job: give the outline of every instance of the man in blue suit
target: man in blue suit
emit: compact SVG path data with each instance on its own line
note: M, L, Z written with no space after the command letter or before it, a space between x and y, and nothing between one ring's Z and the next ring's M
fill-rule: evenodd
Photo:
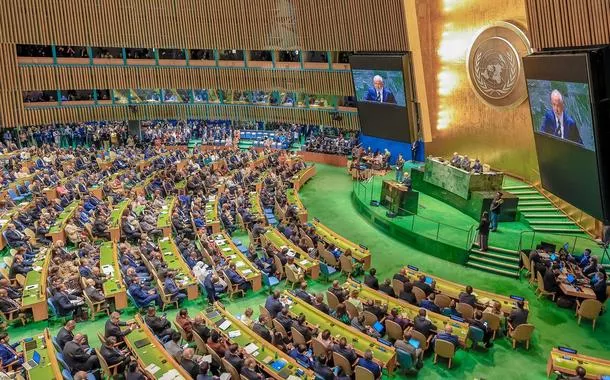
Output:
M11 365L21 366L23 363L23 352L17 352L16 349L21 343L21 341L12 344L9 342L9 338L8 334L4 332L5 333L0 333L0 359L4 367Z
M375 75L373 79L373 87L369 88L364 100L369 101L383 103L387 103L396 104L396 100L392 92L384 87L384 82L383 78L379 75Z
M153 300L157 306L161 306L161 300L160 295L156 293L154 289L147 291L143 288L139 279L133 278L131 284L128 289L130 294L134 299L138 307L148 306Z
M540 128L541 132L580 144L583 144L579 131L573 118L565 112L565 106L562 94L556 89L551 92L550 98L552 109L546 112Z
M375 379L380 379L382 372L381 367L373 359L373 355L371 350L366 350L363 357L358 360L357 365L367 369L372 373Z
M456 349L459 348L460 342L459 344L459 340L457 336L453 334L453 329L451 325L447 324L445 327L444 332L438 333L435 339L438 340L442 340L447 341L453 344Z

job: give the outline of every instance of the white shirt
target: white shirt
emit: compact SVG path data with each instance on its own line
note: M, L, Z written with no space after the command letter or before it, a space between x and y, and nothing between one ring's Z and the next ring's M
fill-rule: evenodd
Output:
M378 90L378 92L377 90L378 96L380 100L380 102L383 102L383 92L382 90Z
M559 136L562 138L564 138L564 127L563 118L564 116L563 111L558 118L557 115L555 115L556 119L556 124L559 129Z

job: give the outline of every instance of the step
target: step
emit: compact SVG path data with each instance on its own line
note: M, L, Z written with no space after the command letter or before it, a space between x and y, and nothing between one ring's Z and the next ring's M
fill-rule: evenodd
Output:
M518 263L508 263L496 260L492 258L478 256L477 254L472 254L469 256L469 260L474 260L478 262L482 262L488 264L494 265L500 267L504 269L514 270L518 270L519 267Z
M551 211L555 212L559 211L555 208L553 207L539 207L528 205L522 205L524 206L518 205L518 210L522 212L546 212Z
M524 196L531 195L539 195L541 196L539 192L535 190L529 190L526 189L522 190L513 190L509 191L511 194L520 196L520 198L523 194Z
M504 248L493 246L488 246L488 251L494 251L506 254L515 256L519 256L519 252L512 250ZM473 245L475 247L480 248L478 242L474 242Z
M520 259L518 256L506 255L501 254L488 251L486 252L482 251L478 249L471 249L471 251L479 256L489 257L491 259L503 260L506 261L519 263Z
M523 200L519 199L518 207L521 206L549 206L554 208L553 204L547 200Z
M533 230L539 232L562 233L573 233L582 234L585 232L578 228L552 228L531 226Z
M466 263L467 267L468 266L479 269L484 271L506 276L514 278L518 278L520 276L519 275L518 271L513 271L492 267L474 262L469 262Z
M570 220L528 220L529 225L575 225L573 224L575 223Z
M503 190L509 190L507 191L513 190L530 189L534 190L534 188L532 186L528 185L513 185L511 186L503 186Z
M519 195L519 199L520 203L523 199L523 201L528 200L547 200L544 196L537 194L528 195L524 195L516 194Z
M556 214L536 214L522 213L522 215L526 218L567 218L566 215L563 214L556 210L553 210L559 212Z

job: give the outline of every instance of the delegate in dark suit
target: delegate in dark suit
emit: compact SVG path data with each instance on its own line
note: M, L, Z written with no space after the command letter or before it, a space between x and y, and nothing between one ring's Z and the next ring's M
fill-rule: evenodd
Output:
M365 100L368 101L384 103L396 104L396 100L392 92L385 88L378 90L373 87L369 88L365 97Z
M562 138L579 144L583 144L579 131L573 118L568 115L564 110L561 122L552 110L548 110L545 115L540 128L541 132ZM562 126L563 132L559 127L558 122Z

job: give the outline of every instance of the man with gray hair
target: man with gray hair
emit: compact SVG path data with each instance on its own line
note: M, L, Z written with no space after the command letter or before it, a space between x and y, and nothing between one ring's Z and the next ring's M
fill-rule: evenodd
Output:
M540 127L540 131L558 138L571 141L582 145L583 143L575 121L565 110L565 105L563 96L559 90L554 89L550 95L551 108L545 114Z
M396 104L396 100L393 94L389 89L385 88L383 76L378 75L373 76L373 87L369 88L364 100L373 102L386 103Z

